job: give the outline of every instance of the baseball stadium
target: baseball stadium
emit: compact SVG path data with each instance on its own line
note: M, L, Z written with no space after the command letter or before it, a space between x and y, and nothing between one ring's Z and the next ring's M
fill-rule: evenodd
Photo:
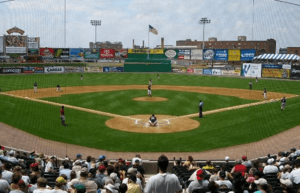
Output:
M71 43L72 35L68 36L66 19L59 29L64 29L64 35L58 40L34 32L31 26L18 24L21 28L0 24L0 30L7 34L0 36L0 192L27 193L39 193L43 190L50 191L62 191L70 193L133 192L175 192L200 193L215 192L272 193L276 191L292 193L300 191L300 120L299 116L300 102L300 47L294 45L296 41L282 40L279 32L266 31L267 36L258 36L257 40L253 39L255 15L255 4L253 0L253 22L252 39L248 41L246 36L238 36L237 41L227 40L221 41L214 37L204 40L205 26L211 23L211 19L203 18L197 23L203 25L203 40L176 40L176 46L164 44L169 39L160 36L160 46L149 46L149 38L155 38L160 29L150 24L146 26L148 35L148 47L135 45L134 38L131 46L124 38L124 48L121 42L97 42L97 27L101 26L101 20L91 20L90 24L95 27L95 42L89 42L89 47L81 48L80 40ZM6 14L18 4L17 0L0 1L0 9ZM272 3L279 3L300 6L296 3L280 1ZM64 13L66 18L67 3L65 2ZM56 29L47 29L51 35ZM64 40L64 45L57 42Z

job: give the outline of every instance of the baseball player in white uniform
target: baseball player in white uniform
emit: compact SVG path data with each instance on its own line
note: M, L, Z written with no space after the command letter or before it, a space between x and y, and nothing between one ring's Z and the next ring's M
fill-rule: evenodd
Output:
M37 83L35 81L34 86L34 93L37 93Z
M268 99L267 96L267 91L265 87L263 94L264 96L265 101L266 100Z
M150 84L148 87L148 96L151 97L152 97L151 86Z

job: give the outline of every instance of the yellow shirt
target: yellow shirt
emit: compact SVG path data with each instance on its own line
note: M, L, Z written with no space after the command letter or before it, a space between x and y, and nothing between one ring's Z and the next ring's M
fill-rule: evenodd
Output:
M128 188L127 193L142 193L141 189L140 188L139 184L129 183L128 184Z
M214 166L209 166L207 165L205 166L201 169L212 170L214 169Z

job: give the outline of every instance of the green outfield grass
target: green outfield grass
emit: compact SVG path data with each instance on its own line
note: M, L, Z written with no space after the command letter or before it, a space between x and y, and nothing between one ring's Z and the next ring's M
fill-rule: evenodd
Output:
M47 139L79 145L113 151L136 152L136 151L147 152L196 152L235 145L257 141L273 135L296 126L300 124L299 114L300 102L300 98L289 99L285 111L280 111L280 102L264 104L247 108L224 112L206 116L202 119L196 118L193 119L202 122L199 128L189 131L177 133L163 134L145 134L125 132L111 129L105 126L105 121L110 118L107 117L71 109L66 109L66 122L69 127L63 127L60 125L59 112L60 107L35 102L28 100L19 99L0 95L0 99L1 103L0 108L0 121L7 124L33 134Z
M43 99L44 100L88 108L116 114L125 115L150 114L178 115L185 115L199 112L198 105L200 100L205 101L205 111L244 104L253 102L257 102L254 100L248 100L235 97L207 94L174 91L154 90L153 89L152 94L157 97L163 97L169 99L169 101L159 102L141 102L131 100L137 97L145 97L147 90L128 90L122 91L103 92L93 93L77 94L63 95L60 97L55 97Z
M194 86L222 87L231 88L249 89L249 81L253 81L253 90L263 90L265 87L269 91L288 93L295 94L300 94L300 81L294 81L274 80L266 79L259 79L259 83L255 83L255 79L238 78L207 76L202 76L179 74L160 74L160 80L157 80L157 74L135 73L84 73L84 81L80 81L80 74L43 74L21 75L0 75L0 87L2 91L26 89L33 89L34 82L37 82L39 88L54 87L58 84L63 87L66 86L101 85L130 85L135 84L140 85L144 85L148 84L148 80L152 77L154 85L171 85Z

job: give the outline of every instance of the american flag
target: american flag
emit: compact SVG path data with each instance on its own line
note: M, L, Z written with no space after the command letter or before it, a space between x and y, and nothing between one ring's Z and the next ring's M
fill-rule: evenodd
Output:
M158 35L158 31L153 27L150 25L149 26L149 32L151 32L156 35Z

